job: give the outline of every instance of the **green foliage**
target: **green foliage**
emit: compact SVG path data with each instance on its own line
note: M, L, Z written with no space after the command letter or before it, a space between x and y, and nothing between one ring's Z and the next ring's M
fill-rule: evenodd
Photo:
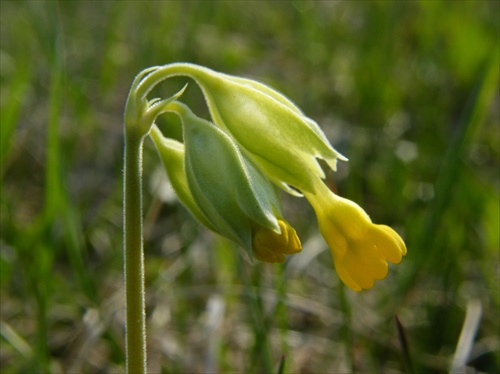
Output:
M170 198L164 182L155 177L160 166L151 141L144 147L146 267L149 364L150 372L404 372L410 364L415 372L443 372L449 370L462 330L468 304L478 299L483 309L468 364L483 372L499 372L499 280L500 154L499 111L499 6L497 2L327 2L224 2L202 1L128 2L1 1L1 31L0 202L1 372L121 372L124 368L121 189L123 108L133 77L144 68L179 61L198 63L223 72L260 79L286 95L322 127L336 149L351 160L326 177L329 186L362 205L375 221L396 227L405 239L409 255L371 290L356 295L340 284L310 208L304 201L285 199L283 210L301 237L305 249L283 265L248 265L228 242L200 227L177 201ZM195 113L209 117L202 94L192 83L182 97ZM179 76L155 88L159 97L170 97L190 80ZM168 115L157 120L162 132L176 138L182 137L177 117ZM403 330L407 346L400 345Z

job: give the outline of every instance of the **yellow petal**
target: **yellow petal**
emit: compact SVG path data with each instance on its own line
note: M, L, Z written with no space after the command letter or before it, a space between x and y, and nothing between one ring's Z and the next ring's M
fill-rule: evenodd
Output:
M254 256L258 259L265 262L285 262L285 255L296 253L301 251L302 248L300 240L297 235L295 230L288 222L278 219L278 224L280 229L279 233L266 227L258 226L253 230L252 245Z
M397 264L406 253L406 247L400 236L389 226L373 224L368 216L361 207L353 202L335 195L322 183L316 186L316 194L304 194L314 208L318 218L320 230L331 250L337 272L344 283L355 291L372 288L376 280L384 279L388 273L387 260Z
M343 283L347 285L347 286L355 291L361 291L362 289L351 277L347 270L343 267L335 262L335 268L339 276Z
M373 225L373 229L371 235L378 251L384 257L389 261L396 264L400 262L402 258L406 253L406 247L403 241L399 235L393 229L388 226L384 225Z

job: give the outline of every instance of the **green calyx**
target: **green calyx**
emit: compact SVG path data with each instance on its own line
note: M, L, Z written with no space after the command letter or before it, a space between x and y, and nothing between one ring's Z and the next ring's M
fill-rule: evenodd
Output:
M214 232L218 231L198 206L190 191L184 168L185 149L184 144L176 140L164 137L156 125L151 128L150 136L154 143L158 153L162 161L170 182L177 196L181 202L191 213L198 221Z
M244 248L251 257L252 249L252 231L254 227L265 227L279 233L280 229L277 219L279 215L279 202L274 187L253 162L241 153L239 146L224 132L213 124L194 115L187 106L179 102L173 101L164 110L176 113L182 120L184 132L184 144L163 138L158 129L153 127L151 135L159 152L174 187L180 199L198 220L214 231L219 233L234 241Z
M314 192L315 180L325 178L317 159L323 159L335 171L337 159L348 160L333 148L316 122L304 115L296 105L283 95L264 84L251 80L223 74L197 65L185 63L175 63L155 68L146 76L138 87L138 91L144 97L155 84L169 77L181 75L191 77L202 89L214 124L225 132L237 143L243 153L259 165L269 179L289 193L297 195L296 189L306 192Z

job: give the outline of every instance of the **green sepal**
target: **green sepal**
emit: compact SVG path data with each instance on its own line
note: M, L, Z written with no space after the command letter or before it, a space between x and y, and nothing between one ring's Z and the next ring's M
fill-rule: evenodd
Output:
M165 107L165 111L172 111L180 116L183 126L184 144L163 137L156 127L152 128L151 135L159 151L174 189L183 203L199 221L210 229L232 240L245 249L248 258L253 259L252 244L253 228L259 226L268 228L278 233L280 229L277 218L281 216L279 200L274 186L253 162L241 153L240 149L231 137L212 123L194 115L187 106L179 102L173 102Z
M251 255L252 241L252 226L256 224L281 232L275 214L279 207L279 203L272 184L262 174L247 158L242 155L237 145L228 135L211 123L195 116L184 106L184 111L180 113L184 126L184 139L186 150L185 170L190 189L200 208L217 228L226 236L238 243Z
M337 158L344 158L333 149L321 130L314 121L308 118L288 99L276 91L258 82L214 72L207 69L201 69L195 78L202 87L214 122L229 132L237 141L259 164L277 184L288 192L295 193L288 186L292 186L302 191L314 191L314 179L324 178L324 173L316 158L322 158L335 170Z
M149 134L154 143L168 176L171 185L180 201L191 213L198 221L214 232L218 232L199 208L192 195L189 188L184 168L185 149L184 144L176 140L164 137L156 125L153 125Z

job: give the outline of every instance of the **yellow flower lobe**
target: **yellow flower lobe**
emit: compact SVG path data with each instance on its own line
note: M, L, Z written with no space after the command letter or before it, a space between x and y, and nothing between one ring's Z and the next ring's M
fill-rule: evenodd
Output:
M302 250L302 246L300 240L297 235L295 230L288 222L278 219L278 224L280 228L280 233L277 233L271 229L260 226L253 230L252 245L254 256L260 261L273 263L276 262L282 263L286 259L285 255L297 253Z
M406 253L406 247L400 236L389 226L374 224L364 210L357 204L334 194L322 183L317 183L315 194L304 194L315 210L318 219L320 231L330 248L338 275L345 284L355 291L372 288L376 280L384 279L388 273L388 266L387 261L398 264Z

